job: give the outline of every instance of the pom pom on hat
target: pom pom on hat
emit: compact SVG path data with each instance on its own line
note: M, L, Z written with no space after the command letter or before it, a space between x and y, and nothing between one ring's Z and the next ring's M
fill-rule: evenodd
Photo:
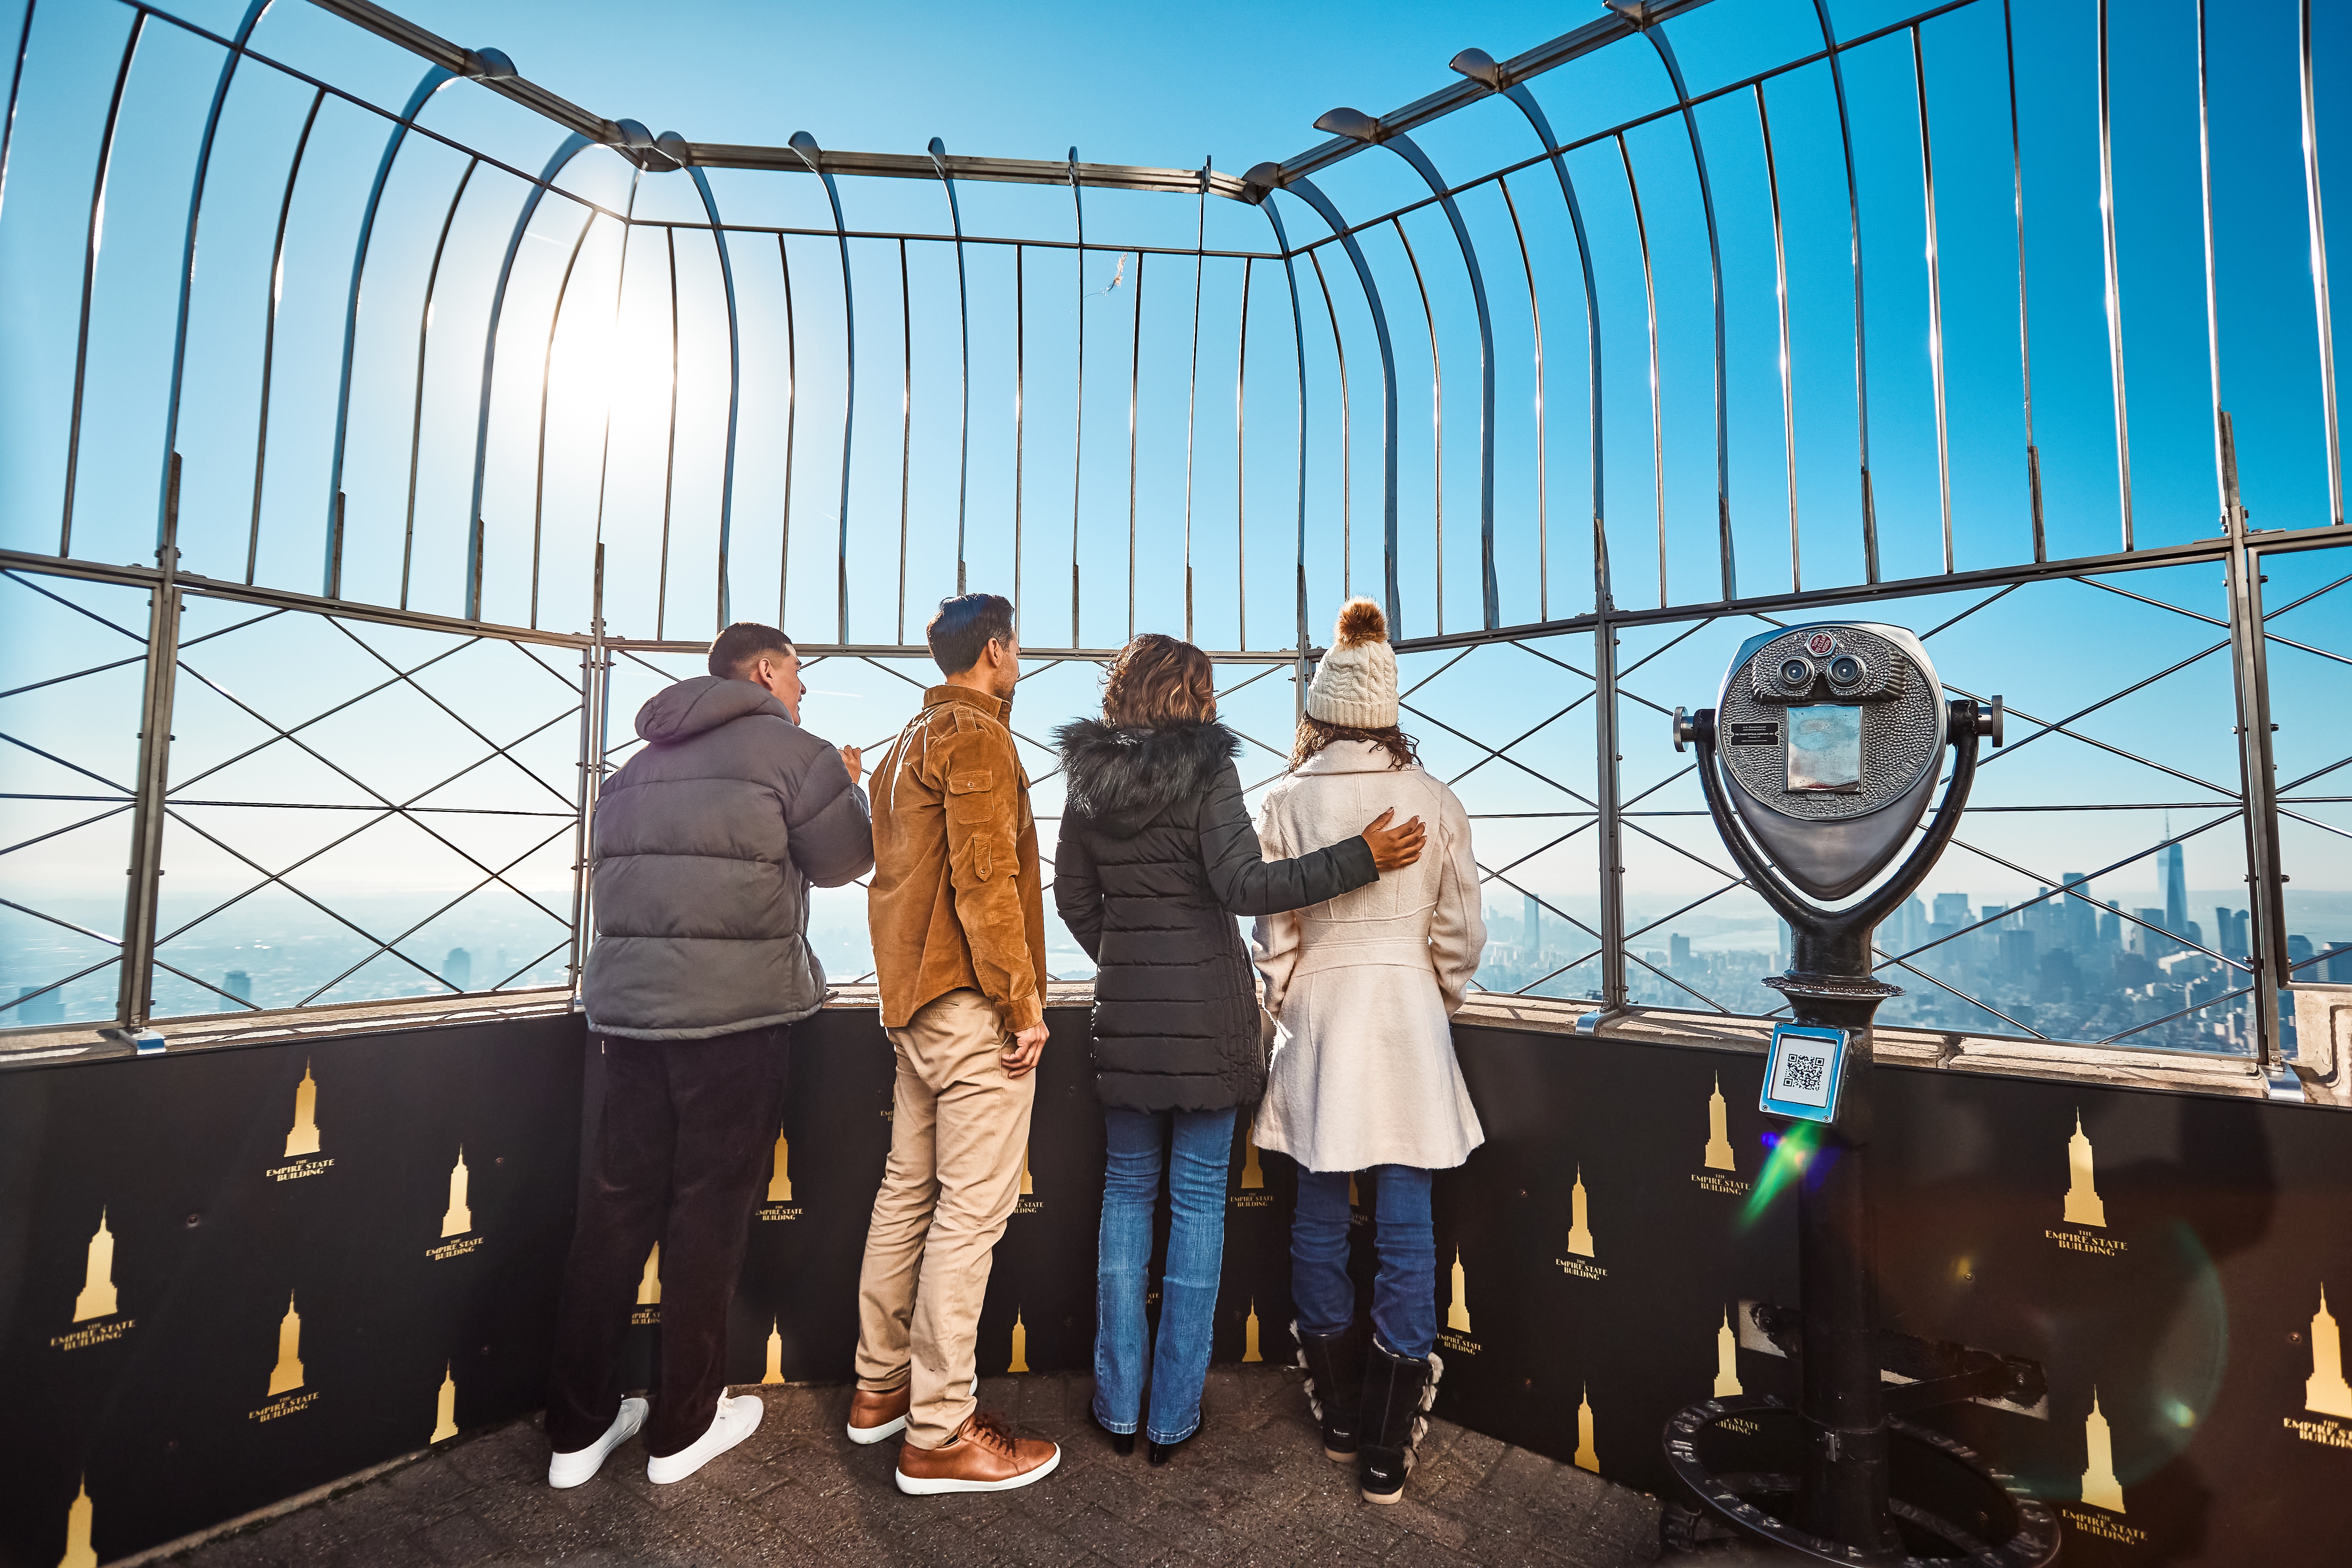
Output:
M1387 641L1387 621L1379 604L1360 596L1343 605L1336 622L1332 645L1320 662L1310 683L1306 704L1307 715L1325 723L1360 729L1384 729L1396 725L1399 707L1397 673L1393 653Z

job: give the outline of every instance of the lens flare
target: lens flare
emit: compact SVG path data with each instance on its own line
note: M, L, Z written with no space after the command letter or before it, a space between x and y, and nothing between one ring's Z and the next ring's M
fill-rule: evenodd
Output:
M1822 1135L1815 1123L1801 1121L1783 1132L1766 1132L1762 1141L1770 1151L1738 1221L1742 1231L1751 1228L1769 1209L1777 1196L1808 1169Z

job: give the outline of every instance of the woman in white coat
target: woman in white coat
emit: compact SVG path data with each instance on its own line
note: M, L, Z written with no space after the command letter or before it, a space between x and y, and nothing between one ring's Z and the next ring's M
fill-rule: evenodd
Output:
M1417 863L1319 905L1257 920L1254 950L1277 1032L1268 1086L1254 1124L1258 1147L1287 1152L1301 1167L1292 1246L1297 1338L1328 1458L1359 1460L1361 1492L1370 1502L1398 1501L1444 1368L1436 1352L1435 1257L1430 1200L1432 1171L1459 1166L1485 1139L1453 1048L1449 1019L1461 1005L1486 941L1467 816L1449 787L1419 768L1412 741L1399 729L1396 666L1381 607L1359 597L1341 608L1332 644L1311 682L1287 773L1265 796L1257 828L1265 857L1286 859L1356 834L1384 808L1428 824L1428 849ZM1360 1172L1375 1184L1377 1271L1369 1347L1354 1321L1355 1291L1347 1273L1349 1177Z

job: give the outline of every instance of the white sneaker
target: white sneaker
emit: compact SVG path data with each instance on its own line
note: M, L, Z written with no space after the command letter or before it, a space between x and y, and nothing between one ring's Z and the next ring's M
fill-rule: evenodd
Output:
M575 1488L593 1478L610 1453L641 1428L649 1410L648 1402L641 1397L625 1398L613 1423L598 1440L584 1448L568 1453L558 1452L551 1455L548 1478L551 1488L562 1489Z
M713 1422L701 1436L685 1449L669 1456L649 1458L646 1471L648 1479L656 1484L669 1484L684 1479L715 1458L740 1443L760 1427L765 1411L761 1400L752 1395L728 1397L720 1395Z

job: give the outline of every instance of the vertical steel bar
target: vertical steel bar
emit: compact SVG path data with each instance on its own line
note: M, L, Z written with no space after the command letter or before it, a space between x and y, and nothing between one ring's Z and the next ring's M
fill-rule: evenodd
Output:
M1825 0L1812 0L1825 47L1837 108L1848 195L1852 260L1854 281L1854 322L1856 406L1863 530L1866 582L1874 584L1881 580L1871 468L1864 295L1864 266L1859 212L1858 179L1853 151L1850 112L1843 76L1841 50Z
M1753 86L1766 168L1773 230L1779 339L1779 366L1782 403L1792 593L1801 592L1801 560L1792 390L1792 363L1787 268L1777 162L1762 82Z
M0 211L4 211L7 175L13 142L13 131L37 0L26 0L11 71L11 79L5 116L0 118ZM268 0L256 0L254 9L256 14ZM233 53L225 66L231 66L237 56Z
M2265 616L2263 611L2261 558L2248 541L2230 416L2221 417L2224 481L2224 521L2229 536L2228 577L2231 640L2252 920L2248 961L2254 997L2258 1066L2266 1074L2280 1070L2283 1026L2279 997L2291 978L2287 956L2269 688L2267 679Z
M664 232L670 306L671 348L665 478L657 584L656 640L663 640L666 636L667 582L669 564L677 441L677 384L680 360L680 322L674 226L665 226Z
M145 1027L152 1011L152 960L156 931L174 698L182 596L177 580L178 552L176 542L182 464L176 452L167 460L162 542L158 552L159 578L151 595L127 891L120 963L117 1021L130 1032Z
M1336 316L1336 305L1319 260L1319 251L1309 251L1309 257L1326 305L1333 337L1340 396L1342 531L1342 598L1352 597L1352 500L1351 402L1346 369L1344 342Z
M1405 636L1399 580L1399 551L1397 392L1394 352L1384 308L1366 257L1335 205L1308 179L1297 176L1282 187L1307 201L1330 227L1349 255L1371 310L1382 369L1383 563L1385 605L1392 639Z
M1544 347L1539 302L1530 254L1507 178L1497 177L1497 186L1506 204L1523 263L1530 307L1535 396L1537 511L1538 554L1538 621L1549 620L1548 500L1547 457L1548 451Z
M785 237L780 232L777 238L784 305L787 359L787 374L783 486L782 498L778 614L777 625L782 627L789 625L788 597L791 538L791 515L796 429L797 389L796 322Z
M621 310L625 289L627 259L634 238L634 203L644 172L640 167L632 172L629 195L623 217L621 252L616 265L613 322L608 343L617 345ZM605 502L609 483L610 435L612 425L612 404L611 386L614 378L609 362L604 377L606 386L604 414L600 438L599 483L593 538L601 549Z
M1204 269L1205 200L1209 184L1208 168L1204 163L1200 183L1195 258L1195 294L1192 309L1191 359L1188 375L1188 405L1183 522L1184 612L1185 640L1193 640L1194 595L1192 559L1192 502L1200 322Z
M960 380L959 486L958 492L956 566L956 592L960 596L967 591L966 523L969 470L970 404L971 400L968 290L964 241L954 184L946 165L947 152L943 141L934 136L928 147L947 194L954 238L957 270L961 359Z
M2223 515L2226 532L2229 506L2229 479L2223 447L2215 252L2213 231L2211 169L2207 68L2206 0L2198 0L2196 12L2201 214L2206 314L2208 331L2210 410L2212 422L2218 502Z
M122 53L103 126L86 226L84 265L79 306L79 321L63 487L59 556L69 555L79 464L79 449L86 384L90 318L96 266L101 241L106 189L110 176L113 148L125 87L148 13L136 13Z
M534 500L529 626L537 629L542 552L545 487L547 418L551 374L552 354L574 268L598 215L593 207L584 209L582 226L570 250L551 313L547 340L543 352L541 386L535 441Z
M1929 350L1936 426L1944 572L1948 574L1956 570L1951 498L1950 464L1947 418L1947 387L1941 316L1939 259L1931 129L1920 27L1916 24L1909 29L1914 59L1923 181L1923 196L1929 310Z
M1664 26L1644 26L1642 34L1652 42L1666 68L1677 96L1694 158L1709 244L1714 335L1714 384L1718 519L1722 598L1727 601L1738 597L1735 550L1729 513L1727 422L1726 309L1717 226L1703 141L1683 74Z
M729 328L730 366L727 434L721 478L719 522L716 567L716 620L719 629L731 623L731 513L741 391L741 354L740 321L728 232L719 214L707 177L699 167L688 165L687 172L694 182L709 218L720 267Z
M2043 500L2032 414L2032 386L2028 303L2026 240L2022 195L2021 144L2011 0L2003 0L2004 48L2012 149L2013 201L2017 238L2019 319L2022 405L2033 556L2037 563L2047 560ZM2200 151L2203 146L2202 26L2201 21L2203 0L2200 0ZM2210 203L2209 199L2209 252L2210 256Z
M497 345L508 287L524 234L557 174L576 153L595 143L576 132L565 137L545 167L539 182L530 185L519 210L500 267L484 336L483 369L478 402L471 500L468 508L466 615L478 619L485 541L482 510L486 475L490 400L494 382ZM534 518L534 594L536 589L537 521ZM257 483L256 513L257 526L259 496Z
M218 121L236 70L244 57L244 46L271 0L251 0L222 63L202 135L192 184L180 272L172 366L162 452L165 483L175 444L183 383L198 226ZM0 123L0 196L5 196L10 143L20 81L35 9L33 0L27 0L5 123ZM158 541L161 544L163 484L159 484ZM315 100L310 114L315 117L317 107Z
M2110 108L2111 91L2109 2L2097 0L2097 102L2100 166L2100 197L2104 247L2105 303L2110 363L2123 551L2135 549L2128 425L2116 228Z
M268 282L258 404L254 480L245 583L251 584L255 580L265 478L276 329L282 296L285 239L292 199L307 144L326 92L324 87L315 91L291 157L276 228Z
M576 1004L593 937L593 820L604 772L611 655L605 642L605 626L603 613L604 564L604 547L601 541L593 544L591 615L591 640L583 651L583 676L578 818L575 827L575 851L570 979Z
M1308 606L1305 564L1307 444L1307 374L1303 331L1303 318L1294 258L1270 192L1259 203L1273 227L1283 259L1290 300L1296 358L1297 439L1297 515L1294 568L1296 601L1294 688L1295 707L1301 712L1308 671L1305 666L1308 643Z
M1444 470L1442 371L1439 342L1425 280L1409 239L1399 220L1391 219L1391 226L1404 248L1423 307L1432 355L1433 431L1435 621L1437 634L1444 634Z
M1071 647L1080 647L1079 546L1083 471L1085 257L1082 190L1078 176L1076 151L1074 145L1068 151L1068 184L1073 197L1076 247L1075 254L1074 286L1076 314L1076 374L1074 430L1071 560Z
M2302 0L2299 15L2299 70L2302 142L2318 353L2321 374L2331 523L2340 526L2346 521L2332 327L2314 83L2311 0Z
M1129 506L1128 552L1128 600L1127 636L1131 640L1135 634L1138 525L1138 404L1139 386L1139 360L1144 254L1139 248L1136 253L1137 268L1130 304L1133 317L1130 355L1129 437Z
M1668 573L1663 456L1663 431L1657 313L1651 254L1638 187L1622 132L1614 136L1627 182L1643 263L1648 337L1650 397L1653 418L1654 480L1655 496L1660 605L1669 605Z
M1013 402L1014 424L1013 553L1014 601L1016 616L1025 601L1023 596L1024 550L1023 545L1023 507L1025 399L1025 285L1024 270L1024 247L1015 243L1015 395Z
M851 465L853 453L856 379L855 316L853 278L843 211L835 177L823 164L823 151L807 132L795 132L788 143L824 185L835 227L843 287L845 330L845 388L843 448L839 498L836 586L837 592L837 641L848 642L849 580L846 557L849 527Z
M1238 648L1247 650L1244 402L1248 318L1254 259L1245 259L1240 310L1235 384L1236 531L1236 593Z
M453 72L436 65L424 73L390 132L362 214L344 314L335 430L328 489L330 520L322 574L322 595L340 598L343 540L343 470L347 442L359 306L373 230L389 174L414 121L432 94L457 78ZM635 178L630 201L634 207Z
M433 255L419 318L417 361L413 404L412 436L398 605L407 609L413 556L414 527L421 448L421 426L429 338L437 288L438 270L456 213L480 160L470 157L447 207Z
M1622 793L1617 677L1617 634L1605 591L1596 606L1594 643L1596 782L1601 996L1604 1010L1621 1010L1628 1005L1623 890Z
M902 331L902 431L901 510L898 546L896 642L904 646L906 639L907 558L908 547L911 465L911 302L906 238L897 240L901 278Z

